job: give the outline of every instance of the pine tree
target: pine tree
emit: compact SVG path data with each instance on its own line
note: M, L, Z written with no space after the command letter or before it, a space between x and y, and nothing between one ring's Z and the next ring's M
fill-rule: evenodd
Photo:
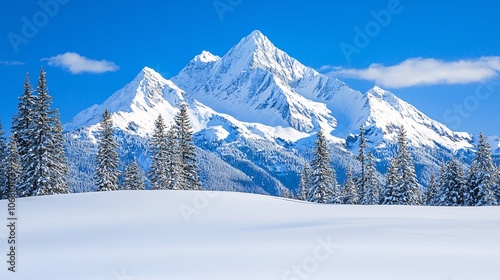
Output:
M2 123L0 121L0 199L4 199L7 198L8 194L8 149L5 137L5 133L3 129Z
M495 186L498 180L496 169L493 163L490 146L487 141L482 132L480 132L478 144L476 147L476 156L472 163L468 172L467 184L468 192L468 196L464 197L464 204L470 206L484 206L497 205L497 200L494 191Z
M168 178L167 187L169 189L176 190L181 189L181 187L183 180L181 176L182 172L182 166L180 159L178 133L177 127L174 125L168 129L166 136L167 150L167 166L166 164Z
M312 174L311 175L311 184L308 193L308 200L317 203L327 203L333 200L334 193L333 192L334 185L337 184L334 171L330 163L330 158L325 137L321 129L317 134L317 138L315 142L315 148L313 152L313 159L311 163Z
M356 186L354 182L351 168L349 167L347 171L346 178L342 191L342 200L344 204L358 204L359 198Z
M310 177L311 171L309 166L310 165L306 163L304 166L303 170L301 173L299 185L299 193L297 196L299 200L307 200L307 194L310 184Z
M395 189L397 181L398 183L399 177L398 179L396 160L394 159L390 161L390 165L386 174L386 183L381 196L381 204L388 205L394 205L398 204L398 200L396 196L395 195L396 190Z
M357 189L358 195L360 196L358 200L362 204L364 200L363 197L364 192L365 194L365 185L367 180L366 177L366 162L367 158L365 153L366 147L367 149L367 144L365 136L365 129L363 125L361 125L360 128L360 137L358 155L356 156L356 160L360 161L361 167L360 173L359 175L356 179L355 181Z
M96 172L94 177L97 187L97 191L111 191L118 190L118 179L120 172L118 169L119 163L118 153L117 151L118 145L114 137L113 121L112 120L111 115L107 109L106 109L102 116L102 119L99 125L97 147L98 145L98 151L96 159L97 163Z
M331 187L332 193L330 198L327 202L327 203L336 204L341 204L342 202L342 196L340 188L340 186L338 183L335 169L332 168L332 175L333 181Z
M144 179L142 173L142 172L135 158L134 161L127 165L125 169L125 171L122 189L127 190L144 190L146 186L145 185Z
M374 205L379 204L380 198L380 182L377 176L377 173L375 165L374 158L373 154L370 152L367 158L366 171L366 180L364 188L364 192L362 198L361 204L368 205Z
M394 194L397 204L402 205L419 205L421 197L419 191L419 186L416 175L412 156L409 151L404 127L401 127L398 137L398 152L395 158L395 162L397 170L397 180L394 186Z
M13 139L16 141L22 172L21 177L19 180L20 185L18 187L19 196L27 196L31 195L29 189L31 188L30 184L33 179L28 177L28 172L32 160L28 154L30 150L35 144L35 132L32 128L33 120L33 112L35 104L35 97L32 92L32 88L30 84L28 74L26 74L26 79L23 87L24 89L23 93L19 98L18 110L13 119L12 130Z
M26 135L32 137L26 154L21 155L21 163L27 163L23 168L23 178L21 189L21 196L33 196L70 193L66 182L67 166L64 155L62 134L58 136L59 130L62 130L59 118L57 111L51 110L52 98L48 93L48 89L46 83L45 73L42 67L40 74L37 87L37 95L34 99L34 105L31 114L31 121L25 134L19 136L26 139Z
M19 158L17 143L13 135L12 134L9 144L7 162L6 161L7 167L7 191L11 194L18 196L20 181L22 170L20 163L20 156Z
M500 166L496 166L495 169L495 174L497 179L493 188L494 193L497 201L497 204L500 204Z
M431 174L426 192L425 193L425 205L431 206L435 206L439 205L439 196L440 194L439 185L435 175Z
M167 137L166 126L163 119L161 115L159 115L155 122L155 128L152 136L150 144L151 150L151 156L152 160L150 169L149 173L149 177L151 184L150 189L155 190L169 189L169 169L168 164L169 160L169 146L167 142Z
M179 112L175 117L175 126L177 133L178 148L180 172L179 187L180 189L189 190L201 190L201 183L199 179L198 172L199 170L196 159L196 149L194 144L192 127L191 126L186 103L181 103Z
M68 166L68 161L65 153L64 144L63 129L58 110L54 111L52 132L53 138L53 145L54 149L53 154L54 159L51 163L50 167L54 175L51 179L51 185L58 190L54 193L70 193L69 186L67 180L69 175Z
M284 198L292 198L292 197L291 193L289 189L285 188L283 191L282 196Z
M464 172L461 163L455 158L447 162L447 163L441 175L439 188L441 192L439 205L442 206L460 206L464 205L464 195L467 193L466 190L464 178Z

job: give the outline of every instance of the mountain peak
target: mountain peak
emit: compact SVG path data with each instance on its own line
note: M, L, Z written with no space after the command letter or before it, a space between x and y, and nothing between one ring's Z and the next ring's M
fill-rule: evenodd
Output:
M258 30L255 30L246 37L242 39L238 45L240 45L246 49L253 51L260 50L272 50L277 48L272 44L272 43L263 33Z
M202 53L194 57L193 61L198 62L205 62L203 63L215 62L221 59L220 58L220 57L209 52L205 50L203 50Z
M135 81L136 80L140 80L144 79L153 80L162 80L160 81L166 80L164 77L153 69L149 67L145 66L139 73L136 77Z

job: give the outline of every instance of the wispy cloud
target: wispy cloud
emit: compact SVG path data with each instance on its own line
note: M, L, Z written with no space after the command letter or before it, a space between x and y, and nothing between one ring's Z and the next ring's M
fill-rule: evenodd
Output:
M91 73L96 74L108 72L113 72L119 70L119 67L113 62L105 60L94 60L80 55L80 54L72 52L66 52L66 53L57 55L57 56L42 59L42 61L48 61L48 65L62 68L69 71L73 74L86 73Z
M0 61L0 65L9 66L14 66L23 65L26 63L19 61Z
M431 58L411 58L404 61L399 64L391 66L385 66L381 64L373 64L364 69L349 69L338 67L324 66L320 68L320 71L330 71L330 74L340 77L345 77L373 81L378 85L390 88L400 88L425 85L446 84L464 84L484 81L498 76L500 72L500 56L489 56L476 59L468 59L453 61L444 61Z

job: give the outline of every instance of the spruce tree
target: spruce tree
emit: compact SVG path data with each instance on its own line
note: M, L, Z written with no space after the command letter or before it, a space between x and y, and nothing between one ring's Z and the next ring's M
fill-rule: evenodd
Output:
M8 147L6 142L5 133L1 121L0 122L0 199L4 199L7 198L8 194Z
M482 132L479 134L479 140L475 152L476 156L472 163L468 172L467 184L468 192L468 196L464 197L464 204L470 206L484 206L497 205L497 200L494 191L495 185L497 184L498 178L491 154L491 148Z
M395 194L396 183L399 181L398 175L396 161L394 158L392 161L391 159L390 165L386 174L386 181L385 186L383 189L381 197L381 204L388 205L394 205L398 204L398 200Z
M127 190L144 190L145 188L145 184L141 169L140 168L135 158L134 161L127 165L125 169L125 171L122 189Z
M20 164L20 156L19 158L17 143L13 135L11 136L9 144L7 162L6 161L7 169L7 189L8 193L18 196L21 176L22 172L22 168Z
M186 190L201 190L201 183L198 174L199 169L197 164L196 155L196 148L194 144L193 133L187 109L187 105L184 102L180 104L180 110L175 117L175 127L177 134L178 152L179 158L178 158L180 170L179 188Z
M185 182L181 176L182 172L182 164L180 160L178 133L177 127L174 125L168 129L166 136L167 150L166 149L167 159L166 165L167 175L167 188L174 190L182 189L182 182Z
M34 97L34 105L31 114L31 120L26 133L19 136L24 139L27 135L31 137L30 144L26 154L21 155L21 163L27 163L27 166L22 166L24 175L22 179L21 196L33 196L70 193L66 182L67 168L63 147L62 138L58 133L61 128L59 117L57 111L51 110L52 98L49 94L46 82L45 73L42 67L40 74L37 87L37 96Z
M367 180L366 177L366 162L367 158L365 152L365 151L367 147L367 142L365 136L365 129L363 125L361 125L360 128L360 135L358 155L356 157L356 161L357 159L360 163L361 167L359 175L356 179L355 181L359 198L359 202L362 204L364 200L363 195L365 192L365 185Z
M282 193L282 197L285 198L292 198L292 197L291 193L289 189L285 188Z
M431 174L426 192L425 193L425 205L431 206L435 206L439 205L439 196L440 194L439 185L435 175Z
M106 109L103 114L99 125L97 141L98 151L96 159L97 164L96 171L94 178L97 187L97 191L111 191L118 190L118 179L120 172L118 169L119 161L117 149L118 149L118 145L114 137L114 130L111 115L107 109Z
M31 188L30 184L33 178L28 178L28 169L29 171L32 160L28 154L30 150L35 144L35 132L32 128L33 122L33 112L35 104L35 97L32 92L32 88L30 83L28 74L27 73L23 88L24 88L23 94L19 98L18 110L13 119L12 128L12 134L17 146L22 172L21 177L19 180L20 185L18 187L19 196L27 196L31 195L30 190Z
M150 142L151 156L151 165L149 173L149 179L151 183L150 189L155 190L169 189L169 169L168 164L169 160L169 146L167 142L167 137L166 126L163 119L161 115L159 115L155 122L155 128Z
M464 197L467 193L466 190L466 186L464 178L464 172L461 163L455 158L454 158L447 163L441 175L439 188L441 193L440 196L439 206L464 206Z
M340 189L340 185L338 183L335 169L332 168L332 174L333 182L331 186L332 193L330 198L327 202L327 203L336 204L341 204L342 202L342 194Z
M53 154L54 159L50 166L54 175L51 179L52 186L56 189L55 193L70 193L69 186L67 181L69 174L68 165L68 161L65 153L64 144L63 129L58 110L57 109L54 111L52 132L53 136L54 156Z
M402 205L419 205L421 197L419 191L419 186L416 175L412 156L408 149L408 145L406 137L406 130L401 126L398 137L398 152L395 158L395 160L397 171L397 180L394 186L394 194L397 204Z
M346 180L342 189L342 200L344 204L358 204L359 198L356 186L354 182L352 173L352 169L349 167L347 171L346 178Z
M368 205L374 205L379 204L380 198L380 182L377 176L377 173L375 165L375 160L373 154L370 152L367 158L366 171L366 180L364 188L364 192L362 198L361 204Z
M299 200L303 200L306 201L307 199L307 194L310 184L310 177L311 171L309 166L310 165L306 163L301 173L299 185L299 192L297 196Z
M315 142L315 147L313 153L313 159L311 163L312 174L311 175L311 184L308 193L308 200L317 203L327 203L333 200L334 193L333 192L334 184L336 184L336 178L334 178L334 174L335 174L330 162L330 155L328 151L327 142L322 130L317 133L317 138Z

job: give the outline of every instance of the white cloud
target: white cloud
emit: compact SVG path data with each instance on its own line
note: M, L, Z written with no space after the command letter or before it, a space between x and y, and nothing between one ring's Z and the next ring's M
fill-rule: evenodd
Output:
M11 66L23 65L26 63L19 61L0 61L0 65Z
M464 84L484 81L498 76L500 69L500 56L489 56L476 59L472 59L452 61L445 61L429 58L411 58L404 61L399 64L391 66L385 66L381 64L373 64L365 69L349 69L338 67L333 67L323 66L321 70L331 70L330 74L341 77L345 77L373 81L378 85L390 88L400 88L424 85L447 84Z
M57 55L57 56L41 59L48 61L48 65L62 68L69 71L73 74L86 73L94 73L94 74L117 71L119 68L114 62L103 60L93 60L85 57L73 52L66 52L66 53Z

